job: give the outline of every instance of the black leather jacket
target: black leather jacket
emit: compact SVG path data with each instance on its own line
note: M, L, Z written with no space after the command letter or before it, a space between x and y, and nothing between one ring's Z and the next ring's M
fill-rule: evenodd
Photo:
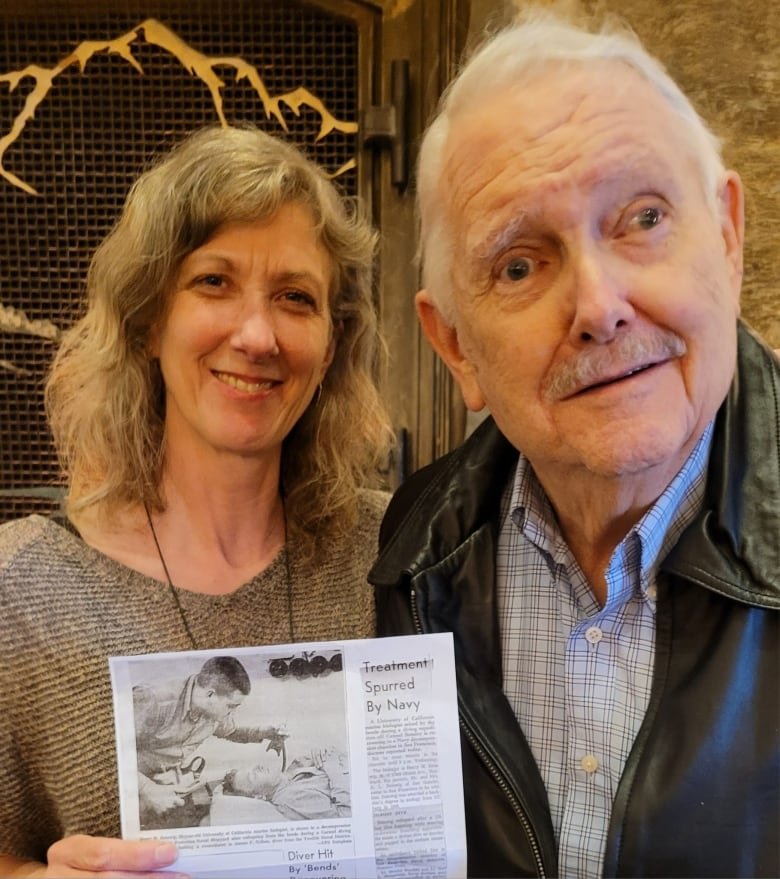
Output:
M704 508L665 560L658 581L656 659L649 706L616 793L607 841L604 876L663 877L780 877L780 748L780 663L778 629L780 595L780 380L777 359L740 325L737 376L716 420ZM490 877L557 876L557 851L544 785L521 729L503 693L500 647L494 590L494 556L500 498L518 455L489 420L458 450L409 478L399 489L387 513L380 536L380 556L368 579L376 586L380 635L453 631L455 644L466 808L469 876Z

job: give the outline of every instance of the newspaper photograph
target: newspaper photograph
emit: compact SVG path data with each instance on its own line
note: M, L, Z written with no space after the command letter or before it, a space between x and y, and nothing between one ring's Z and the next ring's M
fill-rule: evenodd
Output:
M398 877L466 877L466 852L462 778L452 636L445 634L114 657L109 660L113 692L123 839L165 839L177 844L180 856L170 869L204 879L228 878L391 879Z

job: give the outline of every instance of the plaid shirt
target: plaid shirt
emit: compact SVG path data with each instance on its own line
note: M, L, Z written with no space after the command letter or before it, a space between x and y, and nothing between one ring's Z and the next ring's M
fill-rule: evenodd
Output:
M497 590L503 657L504 689L534 755L546 787L559 849L559 875L563 878L601 876L612 803L629 753L648 706L654 664L656 579L659 564L702 506L712 428L710 424L675 479L615 549L606 572L607 601L601 608L558 528L556 517L527 460L521 454L514 479L504 495L497 552Z

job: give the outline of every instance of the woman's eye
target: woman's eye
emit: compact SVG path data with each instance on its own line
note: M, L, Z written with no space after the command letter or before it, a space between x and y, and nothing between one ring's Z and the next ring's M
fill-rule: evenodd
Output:
M198 277L196 280L196 284L203 286L217 288L221 287L224 283L222 276L214 274L208 274Z
M296 306L312 309L316 308L317 303L315 299L311 294L298 290L290 290L285 292L283 296L284 300Z
M515 257L505 264L500 272L500 279L503 280L513 282L524 280L532 274L534 270L534 261L525 257Z

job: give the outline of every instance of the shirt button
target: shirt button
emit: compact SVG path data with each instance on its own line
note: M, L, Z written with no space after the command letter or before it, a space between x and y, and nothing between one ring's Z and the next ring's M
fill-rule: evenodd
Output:
M599 643L603 637L603 632L598 626L590 626L585 633L585 638L589 643L594 645Z
M598 760L595 756L588 754L581 758L580 764L582 769L589 774L595 773L599 766Z
M649 585L646 591L647 598L652 601L657 601L657 589L656 585Z

